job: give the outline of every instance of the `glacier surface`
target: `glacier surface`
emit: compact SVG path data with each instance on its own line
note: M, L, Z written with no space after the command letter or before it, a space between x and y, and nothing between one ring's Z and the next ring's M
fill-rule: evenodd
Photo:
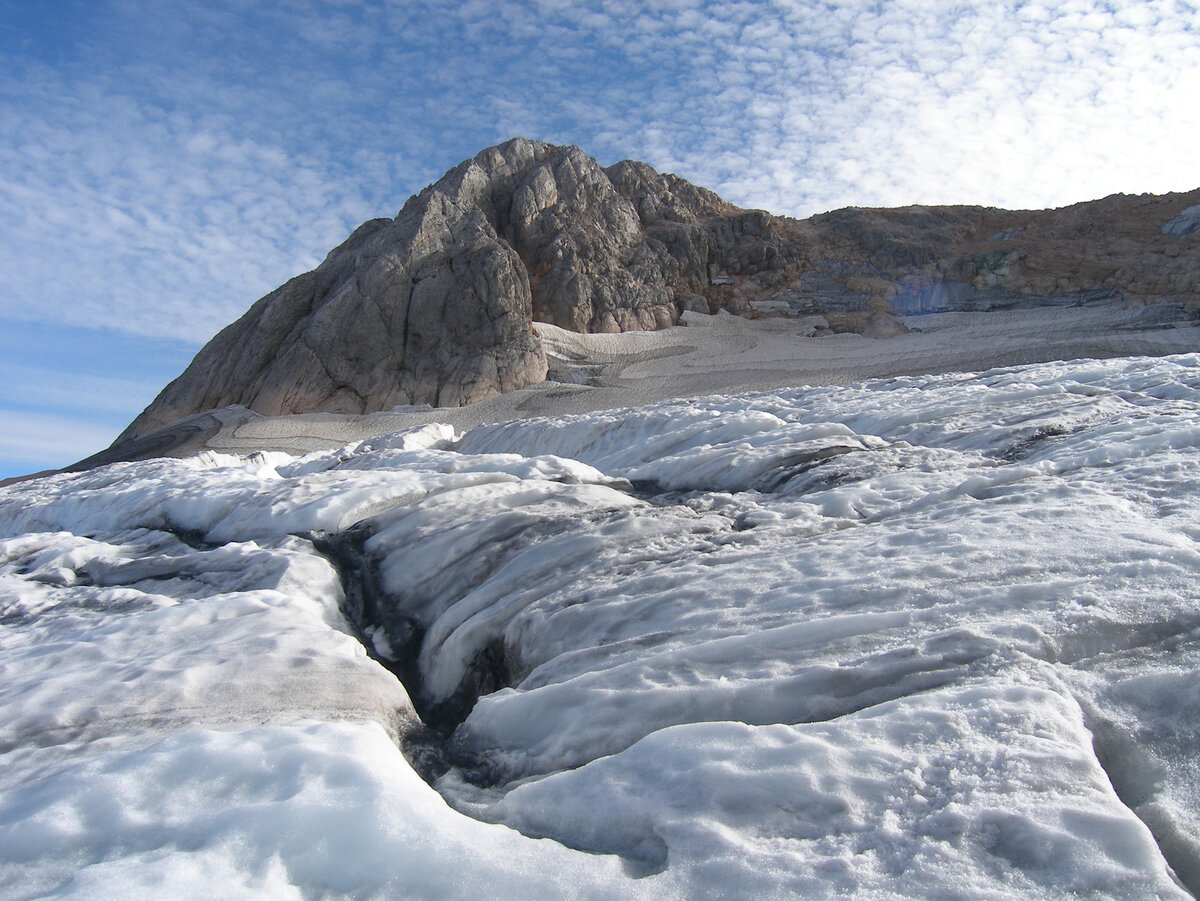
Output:
M221 897L837 897L1191 897L1200 877L1200 355L1046 364L724 396L456 430L436 423L311 454L216 455L116 464L0 488L0 897L112 898Z

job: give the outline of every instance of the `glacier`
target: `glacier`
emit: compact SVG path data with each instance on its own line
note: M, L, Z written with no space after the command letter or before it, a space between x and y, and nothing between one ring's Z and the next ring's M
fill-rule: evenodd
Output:
M457 427L438 421L301 455L273 451L126 462L14 484L0 494L0 898L267 897L289 898L646 897L1194 897L1200 880L1200 354L1024 365L662 401L639 407Z

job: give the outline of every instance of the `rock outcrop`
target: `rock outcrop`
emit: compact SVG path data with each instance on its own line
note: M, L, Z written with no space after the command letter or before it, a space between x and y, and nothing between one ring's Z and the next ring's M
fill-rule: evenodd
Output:
M892 210L844 209L800 221L735 207L708 190L629 160L604 169L580 150L518 138L479 153L409 200L396 217L364 223L318 267L270 293L214 338L117 440L126 442L188 416L238 403L265 415L323 411L362 414L412 404L459 406L545 380L548 362L532 327L535 319L584 333L666 328L687 311L767 315L821 315L830 329L884 336L905 330L897 316L952 310L995 310L1022 306L1097 302L1164 303L1183 317L1200 308L1200 239L1194 235L1200 190L1183 195L1115 197L1056 210L1016 212L975 207L914 207Z
M605 170L579 149L515 139L465 161L409 201L394 220L378 219L363 224L317 268L262 298L243 317L219 333L117 440L134 438L189 415L238 403L265 415L320 411L363 414L409 404L460 405L543 381L547 369L544 353L531 328L534 318L582 332L662 328L677 322L680 309L705 307L714 272L748 274L780 264L786 244L774 231L767 213L741 211L707 191L638 163L624 162Z
M1132 305L1161 304L1185 318L1200 309L1200 240L1187 231L1188 210L1200 201L1200 189L1183 194L1153 195L1116 195L1055 210L1015 211L978 207L912 207L896 209L843 209L801 221L777 220L776 227L806 258L797 275L788 272L790 290L799 295L816 276L832 269L834 275L808 294L796 312L812 312L824 296L837 295L845 306L904 315L948 311L990 311L1019 307L1114 302Z

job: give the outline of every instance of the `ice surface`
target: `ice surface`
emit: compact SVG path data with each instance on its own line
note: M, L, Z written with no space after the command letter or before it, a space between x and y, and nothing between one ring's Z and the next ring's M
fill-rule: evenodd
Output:
M631 409L454 429L434 424L299 457L274 452L127 463L10 486L0 492L0 897L210 895L212 878L236 896L471 897L824 897L856 892L873 897L1186 897L1200 886L1200 750L1194 727L1200 706L1200 355L1045 364L673 401ZM422 782L400 751L418 738L426 750ZM423 730L409 697L445 740Z
M251 728L227 732L188 729L141 747L103 752L81 749L71 759L7 792L0 802L0 888L8 897L53 896L83 899L153 897L189 898L424 897L561 897L576 894L616 898L612 884L626 882L616 859L579 854L550 841L532 841L506 828L479 823L455 814L407 765L383 729L371 723L315 723ZM640 896L644 890L626 885L627 896Z
M557 416L636 407L676 398L779 389L783 386L843 385L858 380L916 374L967 371L1053 360L1192 353L1200 344L1200 324L1177 304L1153 304L1133 309L1116 300L1074 307L1041 308L985 313L933 313L907 319L908 332L883 340L847 333L811 338L817 317L747 319L727 314L683 313L684 327L616 334L578 334L543 322L533 325L550 359L551 377L546 383L456 408L398 410L359 416L320 413L265 418L237 405L203 414L202 428L176 430L170 454L178 457L208 451L249 455L269 450L294 454L331 449L415 427L467 431L480 425L539 416ZM435 445L441 437L433 431L415 439Z
M823 896L851 892L922 897L983 897L1013 894L1179 894L1163 870L1160 853L1145 827L1122 810L1095 758L1077 707L1057 692L992 679L985 685L923 693L821 724L756 726L732 722L693 724L656 731L623 753L514 788L491 813L529 834L551 834L577 846L621 853L685 871L690 895L702 896L707 886L733 883L744 897Z

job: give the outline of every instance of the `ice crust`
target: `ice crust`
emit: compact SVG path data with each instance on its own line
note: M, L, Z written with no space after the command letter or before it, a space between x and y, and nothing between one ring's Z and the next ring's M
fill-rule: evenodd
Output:
M126 463L9 486L0 499L0 897L211 897L214 878L226 897L826 897L1185 897L1200 884L1200 745L1195 739L1200 689L1200 355L1069 362L667 402L634 409L481 426L461 435L441 423L297 457L277 452ZM434 790L417 776L396 745L420 727L408 694L383 664L407 668L418 705L452 729ZM320 548L341 535L372 574L374 623L346 621L347 578Z

